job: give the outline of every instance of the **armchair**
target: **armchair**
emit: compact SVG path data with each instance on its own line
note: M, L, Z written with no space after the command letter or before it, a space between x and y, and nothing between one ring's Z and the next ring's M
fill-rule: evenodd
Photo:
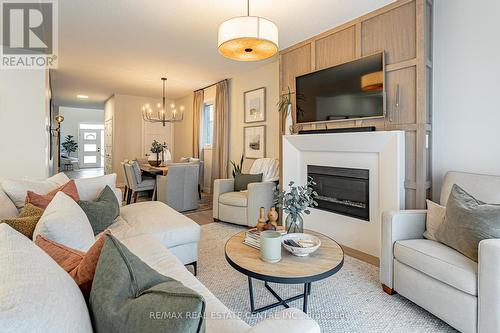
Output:
M247 191L234 192L234 179L218 179L214 181L213 206L213 217L215 221L223 221L253 227L257 224L259 208L264 207L267 211L273 205L273 190L278 179L278 160L269 158L255 160L250 170L250 174L256 174L263 173L263 181L258 183L249 183Z
M397 292L443 320L461 332L472 332L487 333L500 332L500 239L492 239L484 240L479 243L479 257L478 264L451 248L432 240L424 239L423 234L426 228L426 210L406 210L406 211L383 212L382 229L382 240L380 264L380 279L384 292L392 294ZM457 172L448 172L445 177L440 198L440 205L446 205L453 184L457 184L480 200L492 203L500 203L500 177Z

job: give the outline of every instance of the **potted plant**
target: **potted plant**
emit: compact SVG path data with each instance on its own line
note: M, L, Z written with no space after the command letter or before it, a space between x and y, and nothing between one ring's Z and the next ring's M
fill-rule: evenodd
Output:
M310 211L308 208L317 206L318 205L315 199L318 195L314 188L315 183L311 177L308 177L308 183L304 186L295 186L293 180L289 183L287 191L280 191L277 185L274 191L274 205L283 209L287 216L285 222L285 227L288 233L303 233L303 219L302 214L310 215Z
M64 142L61 145L67 155L67 157L71 157L71 153L73 153L77 151L78 147L78 143L72 139L75 137L71 135L67 135Z
M292 93L289 86L287 87L288 91L287 93L281 95L279 100L277 104L278 108L278 112L281 113L284 119L285 127L285 135L289 135L294 133L294 128L292 114ZM297 101L301 101L305 99L300 94L295 96ZM299 107L297 104L297 110L300 111Z
M242 173L242 167L244 159L244 157L242 154L239 164L234 163L236 162L230 161L231 165L232 163L233 169L232 174L233 178L236 178L236 175Z
M164 150L167 146L166 145L161 143L156 140L154 140L152 144L150 149L151 153L156 154L156 161L149 161L149 163L153 166L159 166L161 162L160 161L160 155Z

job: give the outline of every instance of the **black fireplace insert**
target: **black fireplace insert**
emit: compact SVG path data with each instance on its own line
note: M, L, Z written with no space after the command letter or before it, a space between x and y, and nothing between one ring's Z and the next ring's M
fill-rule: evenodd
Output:
M316 199L318 203L317 209L328 211L368 221L370 220L369 207L369 170L362 169L318 166L314 165L307 165L308 176L312 177L316 184L314 188L318 195Z

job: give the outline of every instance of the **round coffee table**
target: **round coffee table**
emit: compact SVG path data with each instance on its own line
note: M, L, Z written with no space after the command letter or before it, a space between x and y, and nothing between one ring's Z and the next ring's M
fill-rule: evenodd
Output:
M310 295L312 282L324 279L338 272L342 266L344 261L344 253L340 245L330 238L320 233L309 230L304 232L317 236L321 241L321 247L315 252L306 257L298 257L291 254L282 247L282 258L280 262L276 263L267 263L260 259L260 251L243 243L245 236L245 231L240 232L231 237L227 242L225 246L225 258L231 266L248 277L248 282L251 312L255 313L263 311L279 306L289 307L288 303L298 299L303 298L303 311L307 313L308 296ZM277 299L277 302L257 309L255 309L252 282L252 278L264 281L266 289ZM304 284L304 289L303 293L287 299L283 299L269 286L268 282L284 284Z

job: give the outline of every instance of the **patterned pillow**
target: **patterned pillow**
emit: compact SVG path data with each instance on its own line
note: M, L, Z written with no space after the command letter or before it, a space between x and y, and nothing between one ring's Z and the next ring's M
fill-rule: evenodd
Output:
M68 247L48 239L42 235L38 235L34 243L41 248L59 264L75 281L80 288L85 298L88 299L90 295L91 288L97 264L103 245L104 245L105 235L110 234L110 231L105 231L97 240L91 248L85 253Z
M76 201L80 200L76 184L74 180L70 180L70 181L60 187L42 195L36 193L32 191L27 191L26 203L30 203L38 207L45 209L49 204L58 192L62 192L66 194L74 200Z
M22 209L20 215L17 217L2 220L0 223L6 223L14 229L32 240L33 233L38 222L43 214L44 209L35 206L31 204L26 204Z

